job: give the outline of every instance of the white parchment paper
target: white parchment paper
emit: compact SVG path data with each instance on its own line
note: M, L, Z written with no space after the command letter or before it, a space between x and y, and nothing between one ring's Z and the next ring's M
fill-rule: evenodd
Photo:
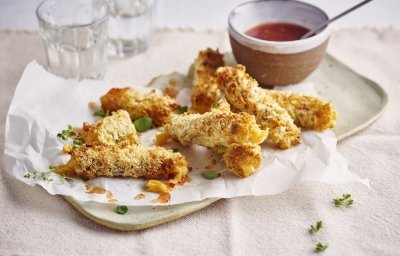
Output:
M144 191L145 180L125 178L98 178L88 181L63 179L49 171L49 165L58 165L67 161L69 157L61 152L64 142L57 139L57 133L66 128L68 124L79 127L85 122L94 122L98 119L88 107L89 102L99 102L99 97L107 92L112 87L118 87L118 85L102 81L78 81L59 78L47 72L35 62L31 62L26 68L18 85L7 116L5 148L5 162L7 170L18 179L30 185L39 184L51 194L67 195L83 201L91 200L106 203L110 200L103 194L88 194L84 184L102 187L111 191L118 204L131 205L150 205L159 203L150 202L159 195ZM340 184L350 182L360 182L369 187L368 180L360 178L349 171L346 159L337 152L336 147L337 142L334 133L328 130L323 132L303 131L302 136L303 143L288 150L277 150L268 145L263 145L263 164L255 174L247 178L238 178L225 171L220 178L209 180L203 178L200 173L207 169L217 171L225 169L221 157L201 146L183 147L176 143L165 146L176 148L187 157L189 164L193 169L189 174L191 181L182 186L176 186L172 192L170 204L175 204L215 197L222 197L226 198L249 195L271 195L283 192L299 182L307 180L317 181L333 184ZM154 129L141 135L142 144L152 145L158 131ZM313 94L314 90L311 83L289 87L286 89ZM181 104L186 105L190 96L190 90L186 89L180 92L177 99ZM40 173L34 179L31 174L28 179L26 174L34 171L45 172L43 177ZM133 198L140 193L145 194L145 198L138 200ZM142 87L133 87L144 92L150 89ZM217 165L212 165L213 159L217 160Z

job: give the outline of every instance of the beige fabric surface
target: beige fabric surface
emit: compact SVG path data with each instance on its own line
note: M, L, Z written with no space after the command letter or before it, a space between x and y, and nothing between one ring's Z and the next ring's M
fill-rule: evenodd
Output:
M310 182L302 183L279 195L259 197L245 197L219 201L202 210L172 222L141 231L128 233L112 230L99 225L82 216L59 196L52 196L39 187L30 187L16 180L3 170L4 128L6 113L16 85L26 64L35 58L42 62L44 58L41 41L37 34L20 32L0 32L0 151L0 251L0 255L311 255L318 238L330 245L323 255L400 255L400 113L399 109L400 93L400 29L380 30L343 30L334 32L329 48L330 53L360 73L380 83L389 94L389 104L384 116L367 129L340 143L338 149L348 159L351 170L359 175L370 179L371 186L370 190L359 184L336 186ZM197 51L208 46L229 50L229 43L224 32L161 31L156 34L148 52L135 58L127 60L111 60L106 79L120 81L120 85L130 82L142 84L157 74L175 71L185 72ZM344 193L352 193L356 204L350 209L340 209L332 206L331 199ZM320 219L324 220L324 228L317 238L308 234L309 225ZM148 70L141 68L141 64L149 58L159 58L159 65ZM172 58L165 57L169 51L181 52Z

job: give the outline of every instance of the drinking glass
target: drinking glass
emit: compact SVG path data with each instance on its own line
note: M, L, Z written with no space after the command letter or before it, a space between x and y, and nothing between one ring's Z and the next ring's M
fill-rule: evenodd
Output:
M127 57L136 55L146 50L150 41L153 30L153 24L154 8L155 4L154 0L107 0L110 9L109 32L109 45L108 52L110 56Z
M48 65L48 69L55 74L66 78L81 79L89 78L94 79L104 78L107 60L108 24L108 6L106 2L102 0L44 0L37 8L36 13L39 24L39 30L44 42Z

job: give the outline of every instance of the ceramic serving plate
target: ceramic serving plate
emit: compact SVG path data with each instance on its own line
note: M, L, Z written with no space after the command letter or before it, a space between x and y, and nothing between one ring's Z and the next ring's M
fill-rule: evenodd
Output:
M342 63L331 56L327 55L319 67L305 82L312 82L315 86L319 95L325 99L331 100L337 110L339 115L336 127L334 129L339 142L365 128L381 116L387 104L388 98L386 92L376 83L358 74ZM127 214L121 215L115 213L115 205L90 202L78 201L71 197L64 197L67 201L81 213L87 217L100 224L118 230L128 231L144 229L176 219L201 209L220 199L212 198L197 202L191 202L177 205L167 206L130 206Z

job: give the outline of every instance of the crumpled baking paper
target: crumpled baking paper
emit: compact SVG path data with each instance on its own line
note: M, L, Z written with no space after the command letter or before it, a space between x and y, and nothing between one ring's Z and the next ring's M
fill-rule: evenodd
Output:
M18 85L7 116L5 148L5 162L7 171L20 180L30 185L39 184L51 194L58 194L71 196L78 200L87 201L91 200L104 203L115 203L135 206L160 204L153 201L158 195L144 190L145 180L126 178L98 178L86 181L65 179L49 171L49 166L65 163L69 156L61 152L64 142L57 138L57 133L66 128L68 124L79 127L85 122L94 122L99 119L93 116L93 111L88 106L88 102L99 102L99 97L107 92L114 85L108 82L87 80L81 81L62 79L51 74L35 62L31 62L26 68ZM172 142L167 147L176 148L187 157L192 170L189 174L191 181L175 188L171 193L170 205L216 197L225 198L250 195L272 195L280 193L290 188L299 182L309 180L335 184L351 182L360 182L369 187L368 180L359 177L349 171L347 161L336 149L337 140L333 132L329 130L324 132L302 131L302 144L287 150L278 150L263 144L263 164L255 174L247 178L239 178L226 171L220 156L201 146L184 147ZM154 129L141 135L142 144L152 145L158 130ZM86 184L101 187L112 192L112 199L110 202L110 193L97 194L87 193ZM222 171L221 177L213 180L204 179L200 173L205 170ZM311 84L291 86L286 89L312 94L314 89ZM190 89L180 90L177 100L185 106L189 101ZM140 192L146 196L140 200L134 199ZM147 91L151 88L135 87L136 90ZM32 171L38 171L35 177Z

